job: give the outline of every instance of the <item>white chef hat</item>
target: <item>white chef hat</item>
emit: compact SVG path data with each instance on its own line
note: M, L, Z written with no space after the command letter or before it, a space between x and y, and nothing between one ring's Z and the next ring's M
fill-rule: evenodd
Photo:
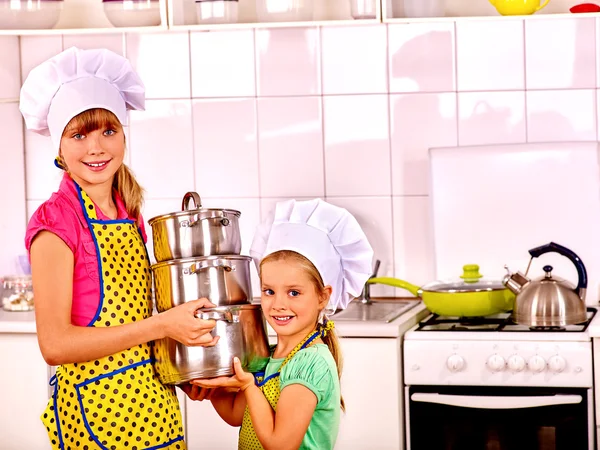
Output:
M145 86L127 59L106 49L81 50L75 47L71 47L37 66L30 72L21 89L20 98L20 109L28 129L40 134L51 137L54 146L58 151L62 134L69 121L78 114L93 108L101 108L111 111L123 125L127 124L127 109L144 110L145 104Z
M324 283L332 287L332 293L327 310L345 309L352 299L358 297L372 272L373 250L356 219L345 209L330 204L319 199L307 201L289 200L277 203L275 210L257 229L251 246L250 253L258 269L262 259L272 253L282 250L295 251L310 260L319 272Z

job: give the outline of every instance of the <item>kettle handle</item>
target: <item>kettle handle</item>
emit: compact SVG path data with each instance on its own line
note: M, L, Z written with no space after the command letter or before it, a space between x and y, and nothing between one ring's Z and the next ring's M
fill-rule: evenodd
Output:
M557 253L569 259L576 267L578 275L578 280L577 289L579 297L583 300L585 297L585 291L587 288L587 271L580 257L571 250L556 243L552 242L529 250L530 255L535 258L547 253Z

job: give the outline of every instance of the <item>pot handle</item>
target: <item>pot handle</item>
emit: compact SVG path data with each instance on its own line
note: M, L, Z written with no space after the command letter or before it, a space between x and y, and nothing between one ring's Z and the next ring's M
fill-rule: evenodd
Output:
M529 250L531 257L535 258L547 253L557 253L569 259L575 266L577 270L578 276L577 292L580 299L584 300L587 287L587 272L585 266L579 256L574 253L573 251L554 242L549 243Z
M203 220L211 220L209 219L218 220L222 226L229 226L231 222L227 217L203 217L196 220L192 220L192 221L185 220L180 223L180 227L183 228L191 227L199 223Z
M234 313L230 310L223 311L214 309L200 309L196 311L195 316L200 319L205 320L218 320L225 321L231 323L239 323L239 314Z
M201 271L206 269L213 268L222 269L227 272L235 271L235 267L228 263L220 262L216 265L213 265L201 262L197 262L192 264L188 267L183 269L183 275L190 275L195 274Z
M192 199L194 203L194 208L192 209L199 209L202 207L201 203L201 199L198 193L191 191L192 192L187 192L184 196L182 202L182 211L186 211L190 210L189 204Z

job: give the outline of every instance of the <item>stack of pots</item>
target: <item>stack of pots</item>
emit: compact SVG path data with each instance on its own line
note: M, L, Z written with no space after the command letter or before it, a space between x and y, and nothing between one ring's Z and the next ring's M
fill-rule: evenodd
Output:
M233 375L233 356L239 357L245 369L251 371L261 366L269 355L265 325L260 306L251 304L252 294L250 270L251 257L241 255L241 240L239 226L240 212L235 210L202 208L200 196L194 192L187 192L183 198L181 211L152 218L148 221L152 229L154 253L157 263L152 266L156 307L159 313L193 300L208 298L217 307L197 310L195 317L217 321L211 335L221 337L214 347L186 346L168 337L155 342L156 373L164 384L181 384L193 379Z

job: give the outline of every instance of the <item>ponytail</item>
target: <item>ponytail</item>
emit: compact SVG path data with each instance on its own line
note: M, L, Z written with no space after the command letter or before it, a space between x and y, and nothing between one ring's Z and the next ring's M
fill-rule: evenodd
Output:
M137 225L139 226L140 215L143 204L143 195L144 191L135 178L132 171L131 171L124 162L117 171L114 178L113 187L116 189L124 203L126 209L129 216L135 219Z
M343 360L340 346L338 337L335 331L332 329L323 334L321 340L326 344L330 351L336 364L338 374L338 378L341 383L341 377L343 366ZM343 398L340 394L341 405L341 409L345 412L345 403Z

